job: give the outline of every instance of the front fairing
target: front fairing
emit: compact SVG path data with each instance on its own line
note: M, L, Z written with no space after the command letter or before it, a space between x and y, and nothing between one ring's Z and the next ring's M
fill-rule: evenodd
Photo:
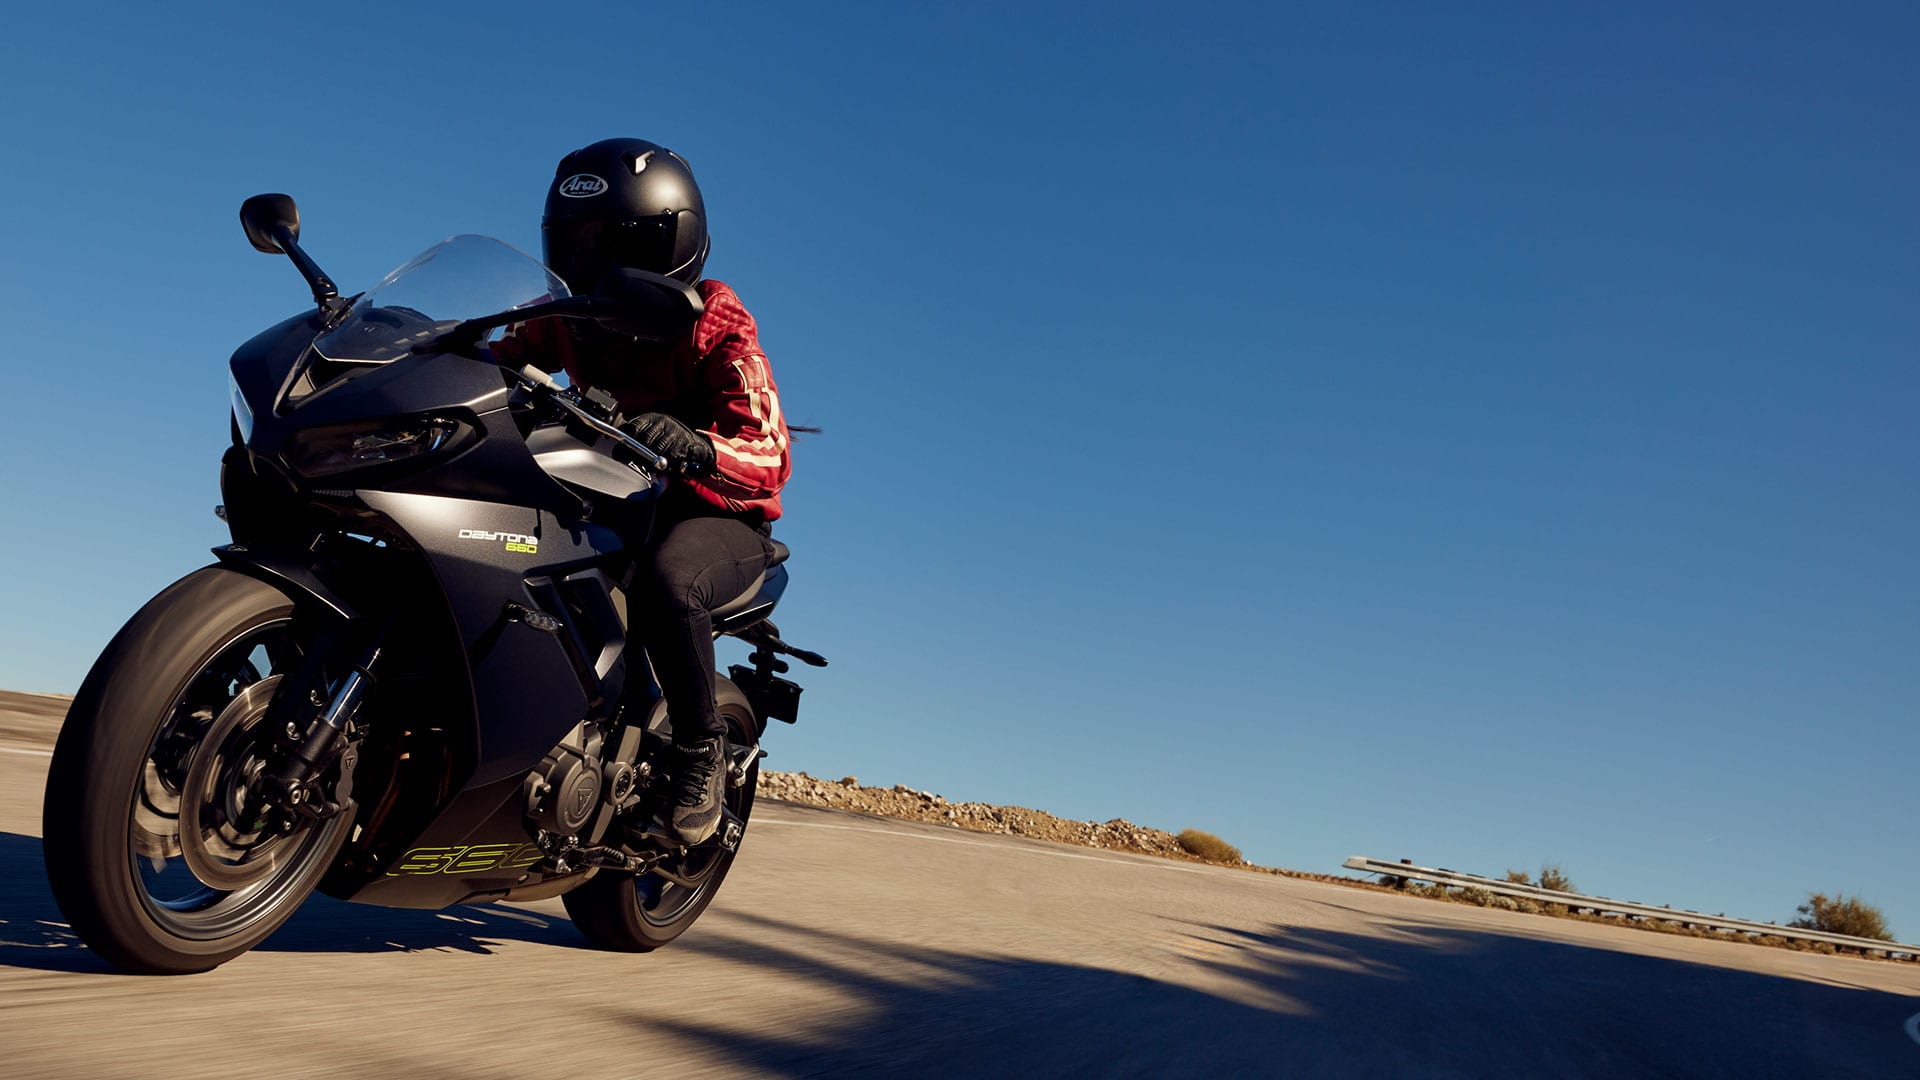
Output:
M462 320L566 296L565 286L527 255L490 238L463 235L436 245L392 273L353 304L339 324L327 328L316 313L286 320L244 344L230 362L235 424L256 471L275 474L296 488L405 491L510 503L546 510L565 518L582 516L583 502L539 467L523 441L522 421L502 372L492 364L459 355L413 351ZM459 433L441 450L417 461L303 478L293 445L299 434L408 418L446 425Z
M355 348L320 347L329 333L317 314L302 314L273 326L235 351L229 368L236 398L248 413L244 436L228 455L224 485L239 558L261 558L269 547L315 573L369 619L395 608L400 631L444 637L446 662L434 671L448 686L416 720L457 732L470 751L430 815L367 838L361 854L372 860L334 883L338 890L372 902L432 908L459 900L467 891L510 887L513 879L389 877L379 858L390 847L491 842L522 832L520 780L575 724L622 701L619 628L607 629L581 654L564 635L539 632L502 617L516 608L548 611L566 623L568 636L582 630L580 613L556 598L574 582L618 574L624 537L587 519L581 495L553 475L601 467L578 452L586 445L551 427L532 427L534 416L497 366L460 355L406 352L363 331ZM466 435L432 459L321 477L300 476L288 454L301 433L360 423L425 417L458 422ZM327 558L328 531L369 536L384 545L361 554L391 568L392 580L347 571L334 581ZM644 515L661 487L630 473L637 482L628 521ZM604 475L608 484L621 480L618 464ZM378 348L391 358L368 359Z

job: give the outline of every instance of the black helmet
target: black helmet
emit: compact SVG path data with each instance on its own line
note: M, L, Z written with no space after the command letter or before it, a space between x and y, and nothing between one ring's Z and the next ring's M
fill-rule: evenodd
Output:
M591 293L608 268L623 267L660 273L690 285L698 281L710 246L703 200L688 163L668 149L640 139L606 139L570 153L560 161L547 196L542 226L542 243L546 264L577 294Z

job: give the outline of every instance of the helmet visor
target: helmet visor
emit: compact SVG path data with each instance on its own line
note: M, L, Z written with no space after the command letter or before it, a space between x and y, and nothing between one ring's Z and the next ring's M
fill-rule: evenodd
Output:
M675 219L672 215L625 221L580 220L548 226L544 240L549 267L576 294L591 293L608 270L618 267L665 273L674 268L672 260L675 234Z

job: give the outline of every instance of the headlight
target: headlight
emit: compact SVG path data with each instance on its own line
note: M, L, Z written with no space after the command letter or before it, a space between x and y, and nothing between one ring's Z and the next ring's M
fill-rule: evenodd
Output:
M310 429L295 433L288 441L286 456L290 465L303 476L314 478L415 459L434 453L452 444L464 426L453 420L435 419L400 423L386 422L361 423Z
M229 380L232 412L243 444L251 439L254 420L252 412L234 376L230 373Z

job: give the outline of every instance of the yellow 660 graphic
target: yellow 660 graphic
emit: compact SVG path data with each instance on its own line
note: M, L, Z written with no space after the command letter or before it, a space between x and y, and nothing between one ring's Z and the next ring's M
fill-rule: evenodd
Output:
M465 874L493 870L506 870L530 867L541 861L543 854L537 845L529 843L507 843L449 847L423 847L412 849L398 860L386 876L446 874Z

